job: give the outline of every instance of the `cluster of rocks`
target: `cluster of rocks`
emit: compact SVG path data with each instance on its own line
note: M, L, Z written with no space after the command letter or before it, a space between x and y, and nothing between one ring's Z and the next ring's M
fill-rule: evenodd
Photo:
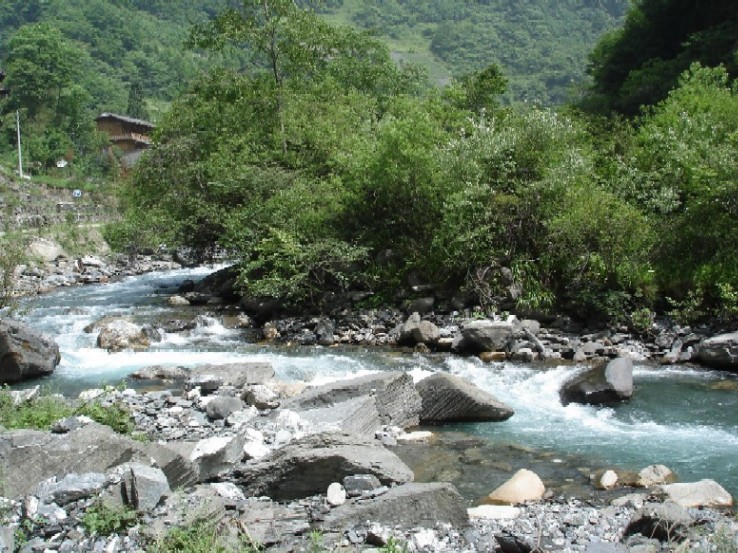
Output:
M0 433L4 515L0 535L0 549L26 551L141 551L176 526L191 526L201 521L214 525L224 540L248 539L276 552L306 549L317 534L324 550L371 550L395 541L411 551L572 551L605 552L662 550L676 543L706 544L707 537L719 531L735 543L738 525L718 510L732 506L732 497L714 481L674 485L666 467L649 467L633 478L610 470L592 477L594 487L625 493L639 485L644 491L594 503L550 495L540 478L528 469L519 471L491 493L481 505L472 508L449 482L417 483L412 470L397 455L404 443L432 439L432 432L412 430L420 423L466 420L506 420L513 411L470 383L441 373L415 383L407 373L394 372L369 375L310 388L276 381L271 367L264 363L241 363L172 371L154 367L139 376L173 378L181 382L167 390L139 393L133 390L89 390L80 400L125 405L146 441L135 440L78 416L58 422L50 432L24 430ZM101 508L136 510L134 525L109 536L94 535L85 517ZM23 532L24 543L13 542Z
M14 292L20 295L30 295L46 293L57 288L86 284L95 284L104 283L119 277L138 275L154 271L169 270L181 268L181 264L168 255L113 255L109 253L107 246L103 241L97 248L103 252L99 255L87 255L79 257L69 256L57 242L42 238L36 238L29 243L27 250L28 258L27 262L16 267L14 273L15 281Z

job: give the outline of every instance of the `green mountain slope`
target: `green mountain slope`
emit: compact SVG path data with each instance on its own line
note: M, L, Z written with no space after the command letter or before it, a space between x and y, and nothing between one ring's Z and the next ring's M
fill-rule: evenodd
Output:
M561 103L568 98L573 88L584 79L588 54L597 40L603 33L620 25L628 5L628 0L536 0L523 2L512 0L334 0L325 9L332 18L374 31L387 38L398 58L427 65L435 82L442 82L450 76L456 77L495 63L501 66L510 83L509 99L540 102L546 104Z
M387 39L396 58L427 67L432 83L440 83L495 63L501 66L511 82L508 99L553 103L565 102L574 85L583 79L589 51L603 33L620 25L628 0L534 0L523 2L511 0L326 0L318 8L328 19L372 31ZM218 63L245 63L232 53L226 59L207 59L182 47L191 25L209 19L225 8L240 6L240 0L189 0L183 3L164 0L6 0L0 4L0 53L4 59L8 39L23 25L45 22L59 29L65 37L82 47L89 56L82 59L88 76L83 84L91 93L97 110L125 111L130 87L139 87L149 101L169 101L181 91L200 69Z

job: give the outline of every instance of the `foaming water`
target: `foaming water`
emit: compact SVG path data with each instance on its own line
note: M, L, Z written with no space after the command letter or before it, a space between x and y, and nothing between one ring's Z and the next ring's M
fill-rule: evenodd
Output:
M391 370L408 371L416 382L439 370L462 376L514 408L516 414L505 422L452 425L439 430L448 436L471 435L491 445L484 451L507 451L509 458L534 463L525 451L539 451L549 465L566 458L568 463L585 463L592 469L608 467L635 469L660 462L675 470L683 481L713 478L738 495L738 430L734 416L738 408L738 376L722 372L684 367L663 368L641 365L634 368L635 394L631 402L612 408L560 404L559 389L578 369L567 366L544 368L508 363L485 364L477 359L442 355L402 354L381 349L307 347L303 348L277 348L247 342L242 331L225 327L219 317L194 308L171 308L165 300L186 279L198 279L214 269L201 269L150 274L107 285L66 288L26 304L25 322L54 338L60 346L62 360L54 375L44 381L50 388L73 394L84 388L116 383L142 367L155 365L188 367L244 361L260 361L272 363L278 378L320 384L355 375ZM189 318L196 324L188 331L166 333L146 351L110 353L96 347L96 332L86 333L84 328L105 316L128 317L139 323ZM472 470L459 470L459 485L464 487L465 473ZM510 472L505 467L500 478Z
M559 399L559 389L577 370L570 367L559 367L545 370L506 364L486 366L476 361L448 358L449 371L472 381L515 408L515 415L504 423L464 425L467 431L500 442L515 443L553 452L585 456L592 460L593 468L615 467L639 469L650 464L663 463L675 470L683 481L705 478L714 478L734 491L738 491L738 429L735 422L735 413L738 406L738 393L735 386L715 386L719 382L735 382L735 376L717 371L704 371L688 368L665 369L639 365L634 372L635 394L629 403L610 408L574 404L562 405Z

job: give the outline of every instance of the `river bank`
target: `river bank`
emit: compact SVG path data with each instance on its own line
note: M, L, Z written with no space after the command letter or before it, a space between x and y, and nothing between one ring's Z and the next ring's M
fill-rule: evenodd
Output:
M411 483L413 476L398 458L405 447L422 447L435 439L431 432L408 432L383 427L373 430L378 439L337 432L346 412L335 404L328 419L308 421L307 412L292 411L301 386L275 382L268 364L210 367L183 374L182 386L142 393L131 390L87 390L81 398L105 405L124 405L131 413L137 431L147 435L147 442L131 440L75 416L55 425L54 434L20 431L0 434L0 457L4 462L4 521L0 539L12 550L13 534L24 536L16 551L153 551L176 526L219 535L227 551L249 551L244 540L273 551L409 551L413 552L552 551L618 552L623 551L736 551L738 527L732 512L708 507L724 500L704 480L682 494L656 466L640 472L651 480L615 486L604 492L592 486L587 498L544 492L541 498L509 506L477 505L462 498L449 483ZM105 536L90 532L89 512L101 514L101 504L111 511L127 505L138 511L129 527ZM271 396L271 406L239 400L266 385L282 394ZM352 385L350 381L331 384L328 395ZM396 388L384 393L399 394Z

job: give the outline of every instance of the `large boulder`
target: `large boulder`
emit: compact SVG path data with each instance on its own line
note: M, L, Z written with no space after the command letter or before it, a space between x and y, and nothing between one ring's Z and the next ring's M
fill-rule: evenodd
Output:
M413 473L396 455L374 440L343 433L328 432L308 436L293 442L275 451L257 463L246 465L236 472L245 495L256 496L266 495L276 500L287 500L298 499L324 493L331 483L342 480L346 476L357 474L373 474L385 485L413 481Z
M421 406L421 399L416 390L412 378L409 374L400 372L382 372L331 383L306 390L290 400L283 403L282 407L298 412L305 418L313 423L336 424L346 431L372 435L379 426L389 425L407 428L418 425ZM351 420L350 427L345 426Z
M116 352L124 350L145 350L150 346L151 342L149 337L143 328L131 322L124 319L114 319L101 325L97 340L97 346L112 352Z
M369 521L383 525L405 529L418 528L434 528L438 524L449 524L456 529L460 529L470 524L465 502L453 485L446 483L409 483L394 487L370 501L359 499L351 500L341 506L330 511L319 525L320 529L337 531L364 524Z
M685 508L728 508L733 506L733 498L721 485L714 481L709 479L705 479L698 482L668 484L660 487L659 491L665 495L667 499Z
M472 321L464 326L460 334L455 341L454 347L457 351L476 354L478 353L492 351L504 351L510 348L511 343L514 338L515 328L512 322L508 321L494 321L486 319L484 320Z
M58 345L51 339L33 330L29 327L15 320L6 319L0 321L0 383L12 383L35 377L44 376L52 373L60 361L60 354Z
M509 419L514 413L513 409L498 400L490 394L461 378L445 373L437 373L418 382L416 388L422 400L422 409L420 415L421 423L428 424L454 422L499 421Z
M560 392L560 397L563 404L577 403L601 405L616 404L630 399L633 393L633 381L632 377L633 367L631 358L618 358L584 372L565 383Z
M58 242L43 238L35 238L28 246L28 252L32 258L36 258L43 262L50 263L61 257L64 258L68 257L62 246Z
M545 493L545 487L543 483L536 473L527 469L520 469L515 473L511 479L504 483L487 496L486 501L493 504L515 505L529 501L536 501L541 499Z
M703 341L700 345L697 354L697 360L704 364L723 368L734 369L738 369L738 332L735 332L716 336Z
M66 434L56 434L32 430L19 430L0 434L0 471L2 475L2 494L10 498L32 493L38 483L53 477L61 478L69 473L103 473L125 462L136 461L149 465L153 460L164 471L172 488L195 483L196 475L190 464L170 450L156 444L145 444L116 433L109 427L92 422Z

